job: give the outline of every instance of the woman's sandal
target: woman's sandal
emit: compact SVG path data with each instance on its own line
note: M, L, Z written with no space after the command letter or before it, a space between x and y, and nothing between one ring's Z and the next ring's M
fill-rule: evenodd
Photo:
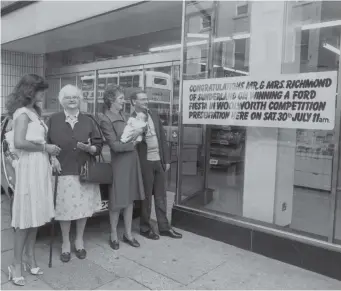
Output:
M38 267L32 268L28 263L24 262L23 264L24 270L25 271L29 270L32 275L42 275L44 274L42 270L41 271L40 267Z
M13 272L11 266L8 266L8 277L9 281L10 281L14 282L12 283L18 286L24 286L25 284L25 280L23 276L18 277L14 277L13 274Z

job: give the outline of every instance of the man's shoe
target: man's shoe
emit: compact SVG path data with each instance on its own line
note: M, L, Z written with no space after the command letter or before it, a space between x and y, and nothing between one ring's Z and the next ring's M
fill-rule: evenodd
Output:
M169 237L178 239L182 238L182 234L179 233L172 229L170 229L166 231L162 231L158 232L160 233L160 236L169 236Z
M157 240L159 239L159 235L158 235L152 230L148 230L150 231L144 232L140 231L140 234L145 237L152 240Z

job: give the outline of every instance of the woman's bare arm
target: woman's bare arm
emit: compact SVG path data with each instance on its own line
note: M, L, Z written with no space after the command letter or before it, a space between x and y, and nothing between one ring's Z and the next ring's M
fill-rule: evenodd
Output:
M35 144L31 142L26 140L26 136L28 125L30 120L27 114L23 113L14 121L14 144L15 148L22 150L34 152L40 152L44 151L44 146L41 144Z

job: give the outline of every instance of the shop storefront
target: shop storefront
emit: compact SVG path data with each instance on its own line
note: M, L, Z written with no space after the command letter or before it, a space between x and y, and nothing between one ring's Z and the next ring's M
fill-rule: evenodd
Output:
M340 127L341 95L340 84L341 1L272 1L132 1L130 7L111 8L107 11L102 7L96 16L90 15L94 8L85 3L89 15L68 24L14 40L10 39L4 47L2 66L6 82L2 87L2 97L7 96L23 73L45 73L49 88L44 108L47 113L59 111L58 92L65 84L74 84L82 90L84 99L81 110L95 115L103 110L103 92L108 85L117 84L124 86L127 100L124 109L127 114L132 110L128 98L134 90L144 89L150 98L150 107L157 110L162 120L170 147L171 168L168 174L168 191L176 195L172 213L172 222L175 226L336 278L341 279L341 198ZM301 80L317 80L316 83L300 85ZM109 159L109 149L104 147L104 156ZM46 11L50 9L48 5L40 3ZM25 56L17 52L21 49L25 52ZM25 60L30 58L32 53L32 64Z
M182 35L182 61L181 127L179 131L177 202L173 210L173 221L174 225L306 268L339 278L341 274L338 270L341 262L341 207L339 146L340 134L340 64L341 2L290 1L286 2L208 1L197 1L184 3ZM314 84L302 84L306 80L329 80L330 85ZM322 256L331 263L324 265L309 256ZM190 168L190 173L183 174L185 169Z

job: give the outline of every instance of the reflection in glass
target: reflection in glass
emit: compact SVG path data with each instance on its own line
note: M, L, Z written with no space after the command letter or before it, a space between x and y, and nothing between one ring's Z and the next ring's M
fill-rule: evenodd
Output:
M58 99L58 95L60 90L60 78L47 78L47 81L49 85L49 87L46 94L45 103L44 107L46 112L58 112L60 107Z
M333 172L334 147L336 143L334 131L310 130L301 129L293 130L285 130L279 129L280 139L285 140L285 134L294 136L295 155L294 170L293 199L292 219L289 227L297 231L302 231L326 240L330 232L332 196L331 191ZM339 63L340 55L336 49L340 49L341 21L341 2L322 1L299 4L292 2L287 3L288 11L286 27L285 49L282 70L282 74L329 71L339 70ZM336 232L340 239L340 232Z
M242 203L244 166L245 128L233 126L200 126L184 125L183 168L189 171L183 173L181 193L183 202L190 206L207 210L238 215L242 216ZM187 4L186 9L186 37L185 50L186 54L183 77L184 80L214 78L238 77L248 75L249 67L249 51L250 23L249 18L250 8L247 1L223 2L214 3L206 1L195 4ZM242 3L242 8L237 10Z
M80 106L81 110L82 111L94 114L95 109L94 98L94 92L95 76L93 72L86 72L79 74L77 77L77 87L81 90L83 95L83 99Z

